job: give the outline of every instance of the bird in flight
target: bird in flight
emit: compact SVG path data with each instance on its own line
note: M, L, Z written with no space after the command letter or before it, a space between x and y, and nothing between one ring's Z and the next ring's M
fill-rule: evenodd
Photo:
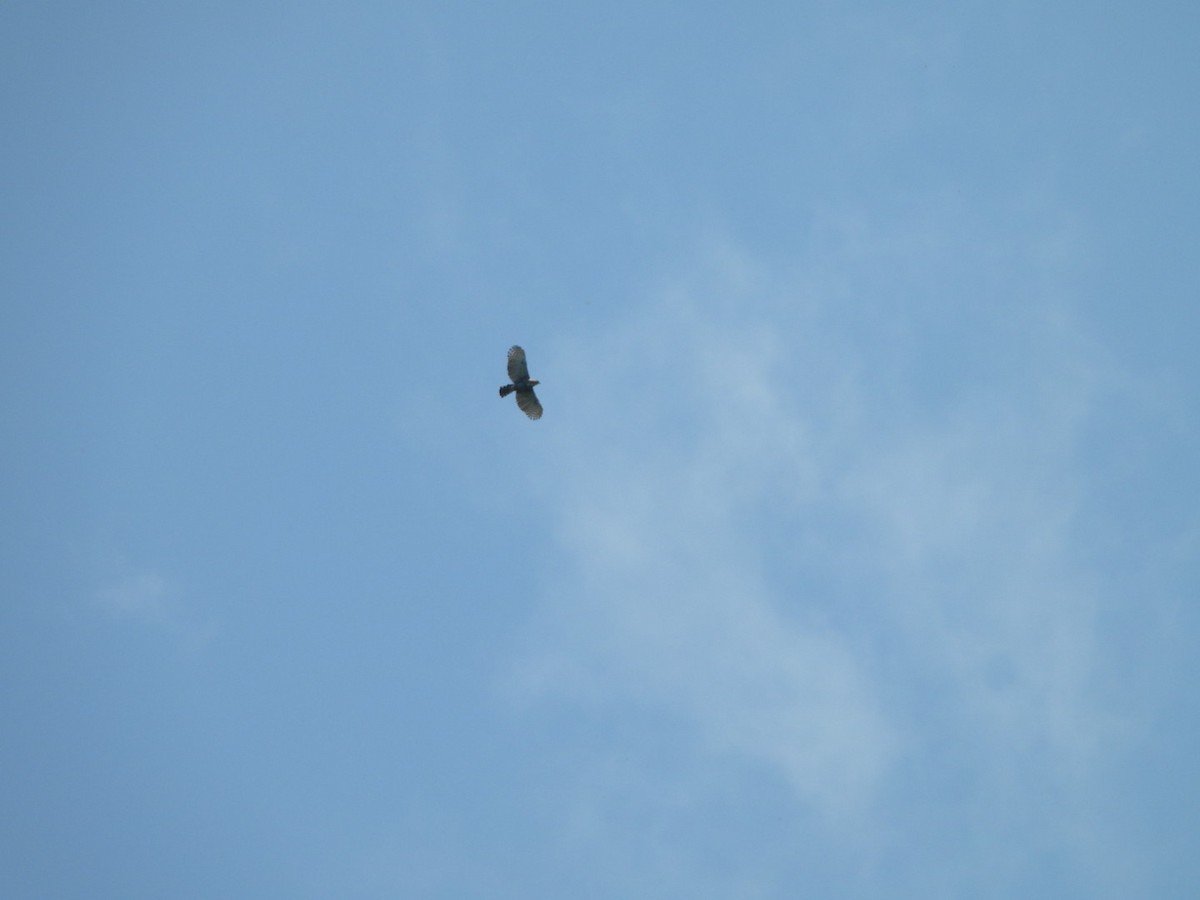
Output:
M517 406L532 420L539 419L543 413L543 409L532 388L540 383L539 381L530 379L524 350L519 346L512 346L508 352L507 370L511 383L501 387L498 394L502 398L515 391Z

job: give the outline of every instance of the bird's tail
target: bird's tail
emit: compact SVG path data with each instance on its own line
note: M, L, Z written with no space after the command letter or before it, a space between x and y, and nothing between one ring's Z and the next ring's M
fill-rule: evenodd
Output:
M508 384L499 388L499 396L502 398L506 396L510 393L516 390L516 386L512 384Z

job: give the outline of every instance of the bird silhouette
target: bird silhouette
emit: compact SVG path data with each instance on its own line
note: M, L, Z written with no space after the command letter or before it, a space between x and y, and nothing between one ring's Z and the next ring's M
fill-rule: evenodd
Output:
M503 386L499 390L499 396L504 397L515 391L517 406L532 420L537 420L543 415L543 409L533 389L540 381L530 379L525 352L522 347L513 345L508 352L507 370L511 383Z

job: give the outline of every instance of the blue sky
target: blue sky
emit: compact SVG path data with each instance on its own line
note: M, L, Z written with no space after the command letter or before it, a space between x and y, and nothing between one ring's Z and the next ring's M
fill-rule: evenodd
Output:
M2 509L0 552L0 894L13 897L1185 897L1198 878L1200 723L1193 689L1200 559L1196 332L1200 226L1199 15L1193 4L975 3L279 3L9 3L0 8ZM510 344L524 345L546 414L534 424L496 395Z

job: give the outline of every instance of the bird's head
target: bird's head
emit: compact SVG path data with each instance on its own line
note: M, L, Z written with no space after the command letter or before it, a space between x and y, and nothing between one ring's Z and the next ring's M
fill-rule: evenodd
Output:
M535 380L529 380L528 383L529 387L533 387L539 385L541 381Z

